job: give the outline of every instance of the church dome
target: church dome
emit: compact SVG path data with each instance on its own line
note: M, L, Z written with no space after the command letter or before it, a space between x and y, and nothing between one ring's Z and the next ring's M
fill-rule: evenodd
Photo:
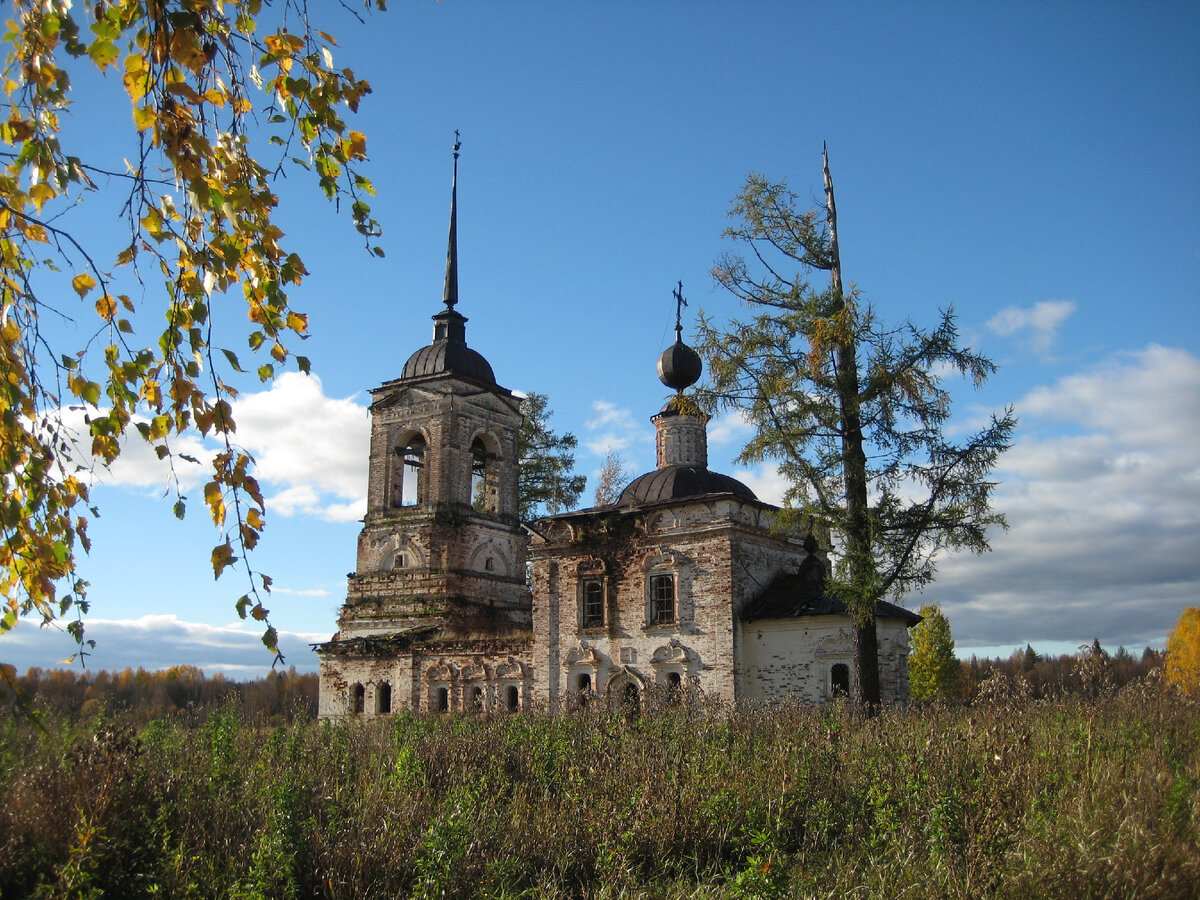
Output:
M402 379L419 378L437 375L456 375L490 385L496 384L492 367L482 355L469 347L462 341L443 339L418 349L406 362L401 375Z
M713 494L731 494L743 500L753 501L757 499L751 489L733 477L714 472L702 467L673 465L654 470L635 479L624 489L616 502L617 506L641 505Z
M657 363L658 376L664 385L677 391L681 391L697 382L702 374L702 362L700 356L677 336L676 342L661 354Z

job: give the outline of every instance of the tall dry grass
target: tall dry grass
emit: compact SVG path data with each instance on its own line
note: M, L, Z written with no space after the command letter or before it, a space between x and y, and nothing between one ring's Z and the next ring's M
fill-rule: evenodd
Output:
M15 717L0 724L0 896L7 897L467 897L1196 897L1200 876L1200 703L1163 690L1154 679L1036 702L1020 684L995 678L975 705L887 711L863 721L847 706L726 709L700 705L653 710L636 719L594 710L567 717L428 718L400 715L385 721L266 726L245 722L231 706L200 723L161 719L137 731L105 716L83 725L51 721L42 733Z

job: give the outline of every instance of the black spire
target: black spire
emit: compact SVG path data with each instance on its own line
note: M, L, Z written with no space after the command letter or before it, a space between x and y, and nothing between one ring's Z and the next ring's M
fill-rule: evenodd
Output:
M457 242L456 215L456 197L457 165L461 143L458 130L456 130L453 151L453 169L451 207L445 279L443 302L448 309L452 310L458 301Z

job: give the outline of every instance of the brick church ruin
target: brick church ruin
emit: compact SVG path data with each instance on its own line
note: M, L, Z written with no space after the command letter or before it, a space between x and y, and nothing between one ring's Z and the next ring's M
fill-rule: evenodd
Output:
M453 188L443 308L434 317L433 341L410 356L399 376L372 391L367 511L335 636L314 647L320 661L320 716L379 715L406 709L437 713L542 709L554 712L590 701L637 704L649 690L680 698L699 693L724 701L829 700L853 685L853 625L843 606L824 592L827 556L811 535L771 530L776 507L758 500L746 484L708 469L706 418L681 392L700 378L701 360L676 331L676 342L658 359L659 378L677 392L652 419L657 430L657 467L629 484L613 504L545 517L523 526L518 517L519 398L498 384L488 361L465 343L466 318L458 312L456 192ZM908 628L920 618L901 607L881 602L877 608L881 687L885 703L907 699Z

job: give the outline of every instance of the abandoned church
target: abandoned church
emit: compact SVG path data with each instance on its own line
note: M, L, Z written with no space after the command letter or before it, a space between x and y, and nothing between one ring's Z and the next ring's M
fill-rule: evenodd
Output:
M698 694L724 701L826 701L853 686L853 625L844 607L823 590L828 558L812 536L771 530L776 508L758 500L746 484L708 469L706 419L681 393L701 376L701 358L677 335L658 361L659 378L677 392L652 419L657 431L657 467L632 481L611 505L563 513L524 524L518 519L519 398L500 386L487 359L468 346L458 304L456 198L453 188L443 308L434 315L433 341L412 354L397 377L372 391L367 509L337 633L314 647L320 661L320 716L379 715L406 709L432 713L537 710L557 712L592 700L637 705L648 690L679 698ZM877 607L880 678L885 703L908 698L908 630L920 617L883 601Z

